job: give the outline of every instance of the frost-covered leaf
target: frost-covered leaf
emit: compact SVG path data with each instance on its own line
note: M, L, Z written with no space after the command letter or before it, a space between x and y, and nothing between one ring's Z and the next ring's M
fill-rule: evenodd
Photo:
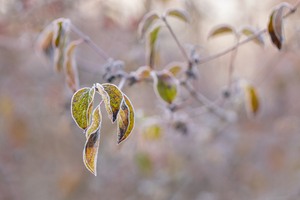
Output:
M66 47L64 58L65 56L64 63L64 70L68 87L74 92L78 89L79 85L79 81L78 77L77 66L75 58L75 48L83 41L79 40L75 40L77 41L73 41Z
M145 15L141 22L140 22L138 30L140 37L143 38L145 34L150 28L154 23L156 21L161 18L159 16L156 12L149 12L149 13Z
M166 16L176 17L174 18L176 18L185 22L189 23L190 21L189 15L185 10L179 9L169 9L168 11L167 9Z
M258 31L254 28L250 26L245 26L240 30L240 34L242 34L248 37L251 37L256 35ZM258 35L252 40L257 44L263 46L264 46L264 37L263 39L262 35Z
M166 71L161 71L163 72L151 73L151 74L154 80L154 89L156 93L161 99L170 104L174 101L177 95L178 87L178 82L170 72Z
M95 91L95 87L90 88L86 87L80 89L74 93L71 102L71 113L74 120L78 126L80 128L85 130L88 126L90 123L90 119L91 117L93 104Z
M64 59L64 53L65 49L68 39L70 29L70 25L71 23L69 19L61 18L58 19L52 22L53 26L54 26L53 31L54 29L54 34L52 42L53 47L55 48L54 57L54 68L55 68L57 72L59 72L63 69Z
M98 152L100 140L100 130L98 129L97 131L89 135L89 137L87 138L83 152L83 161L87 169L96 176L97 174L96 168L97 166L97 162Z
M144 80L150 77L151 69L149 66L143 66L139 67L135 72L134 70L133 74L137 80Z
M97 90L101 96L105 104L105 107L110 119L113 123L117 119L117 115L120 109L120 106L123 100L123 95L119 88L115 85L114 84L106 83L102 84L102 85L97 83L96 88L97 86Z
M179 76L184 70L184 68L183 63L175 62L173 62L169 64L164 68L167 70L175 77Z
M212 29L208 35L208 39L209 38L222 35L227 34L234 34L235 37L237 37L237 34L235 28L232 27L232 26L225 24L221 25L220 25Z
M53 43L52 43L54 35L53 25L51 24L44 28L44 29L40 34L37 40L36 46L37 48L37 50L41 51L51 60L53 59L54 51Z
M86 138L88 139L90 135L94 133L99 130L101 126L102 118L100 107L100 105L98 105L94 110L92 114L91 120L92 119L91 123L86 130Z
M160 26L158 26L154 28L149 34L149 62L148 62L150 67L153 67L154 65L155 58L155 54L156 48L155 49L156 43L160 29Z
M117 117L118 131L117 129L118 137L118 144L119 144L127 138L128 138L134 127L135 120L134 115L134 109L131 102L125 94L123 94L124 96L124 101L122 102L120 110Z

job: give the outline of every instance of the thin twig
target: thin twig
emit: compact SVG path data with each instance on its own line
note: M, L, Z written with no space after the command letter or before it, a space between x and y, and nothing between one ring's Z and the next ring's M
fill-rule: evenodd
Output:
M118 87L121 91L124 86L127 80L127 77L125 76L123 76L120 81L118 85Z
M162 20L165 24L170 33L175 41L182 54L185 58L188 63L189 61L189 57L186 52L182 45L178 39L172 28L168 22L166 18L167 17L162 17Z
M77 34L78 36L82 38L84 42L90 46L98 55L106 60L108 60L110 58L105 51L95 44L96 43L91 40L91 39L75 26L72 23L71 26L71 30Z

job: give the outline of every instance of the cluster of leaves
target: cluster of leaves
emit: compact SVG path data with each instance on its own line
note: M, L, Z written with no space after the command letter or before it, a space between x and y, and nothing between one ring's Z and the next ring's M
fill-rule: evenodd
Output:
M195 98L213 111L220 108L208 100L197 92L190 84L191 78L196 78L194 70L195 66L217 58L230 52L234 55L231 59L229 73L229 82L228 89L224 94L224 98L231 97L232 83L233 62L239 46L249 41L253 41L262 46L265 44L263 35L267 30L272 42L279 50L282 48L283 40L283 18L296 11L297 6L293 7L289 4L285 3L280 3L273 11L270 18L267 29L259 30L251 26L244 26L238 29L226 24L220 25L212 29L207 38L214 37L229 33L234 35L236 42L235 46L215 55L200 58L194 49L188 54L179 41L168 21L169 16L175 18L189 24L190 18L186 11L178 9L170 9L160 15L156 12L151 12L145 15L139 26L139 34L141 38L147 38L147 62L145 66L142 66L128 74L123 71L124 62L120 61L116 61L109 59L105 52L96 45L71 24L70 20L62 18L55 20L43 30L38 41L38 46L52 62L57 72L63 71L65 75L68 87L74 92L71 103L71 110L72 116L78 127L82 129L86 137L86 141L83 153L84 164L89 171L96 175L97 158L100 139L100 132L102 117L100 106L104 101L105 108L113 124L117 120L117 126L118 144L127 139L134 127L134 111L133 106L129 99L121 90L124 84L121 80L119 87L111 83L95 84L91 87L86 87L79 89L79 84L74 52L76 47L84 41L88 44L101 55L107 59L105 78L106 77L108 82L112 81L117 77L121 77L124 82L128 80L130 85L144 81L151 80L153 84L156 95L170 108L174 108L174 102L178 95L180 86L184 86L190 93ZM166 66L161 70L156 70L156 46L159 34L162 27L166 27L170 33L187 62L172 62ZM247 113L254 116L260 109L260 99L257 91L253 84L246 80L242 80L235 83L237 87L243 91ZM81 39L70 42L69 34L70 30L77 32ZM97 92L101 97L101 101L94 109L94 97ZM284 8L288 8L288 12L284 14ZM246 40L241 40L242 36L246 36ZM185 127L180 124L180 127Z
M97 83L93 87L89 88L88 87L82 88L75 92L72 98L71 105L71 110L72 116L78 127L84 131L86 137L86 141L85 146L83 152L83 158L85 166L95 175L96 175L97 158L100 138L100 132L102 117L100 105L104 102L107 113L113 124L117 120L117 126L118 144L125 140L129 136L133 129L134 125L134 109L131 102L127 96L123 93L122 93L118 87L112 84L108 83L101 84ZM93 109L95 92L101 95L102 100L97 107Z

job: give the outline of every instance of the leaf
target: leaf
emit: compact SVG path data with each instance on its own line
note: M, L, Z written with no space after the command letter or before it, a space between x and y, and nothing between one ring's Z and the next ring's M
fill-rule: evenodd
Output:
M64 52L65 48L68 38L68 34L70 29L70 25L71 23L69 19L61 18L52 22L54 27L54 34L52 44L55 49L54 56L54 68L55 68L57 72L59 72L63 69L64 61Z
M141 22L140 22L138 30L140 31L138 31L141 39L142 38L143 38L145 34L153 24L153 23L159 19L160 19L159 15L155 12L149 12L149 13L145 15Z
M90 135L94 133L99 130L101 125L102 119L101 111L100 109L100 105L98 105L94 110L92 114L92 121L91 123L86 130L86 138L88 139Z
M39 51L41 51L51 60L53 59L54 49L52 42L54 35L53 25L51 24L50 24L41 32L37 40L36 46Z
M122 103L121 108L118 114L117 118L118 130L117 129L118 137L118 144L119 144L123 141L128 138L134 127L135 120L134 115L134 109L131 102L125 94L123 94L124 100Z
M250 37L254 36L259 32L252 27L250 26L246 26L244 27L240 30L240 33L248 37ZM253 40L255 43L259 45L264 46L264 37L263 39L262 35L257 35Z
M178 75L182 74L183 70L184 70L183 63L176 62L172 62L174 63L171 63L164 68L166 69L175 77L180 76Z
M144 138L149 141L153 141L161 139L162 135L163 135L162 132L163 132L161 126L158 124L152 124L145 127L143 135Z
M103 100L104 101L106 110L112 122L115 122L116 118L117 120L117 115L120 109L121 104L123 100L123 95L119 88L113 84L107 83L102 84L102 85L97 83L96 87Z
M170 72L166 71L161 71L163 72L151 73L151 74L154 80L154 89L156 93L161 99L170 104L173 102L177 95L178 86L178 82Z
M284 2L280 4L273 10L273 11L270 16L270 19L268 25L268 31L271 38L273 44L280 50L282 46L283 40L283 19L284 15L283 14L283 10L284 8L288 8L291 12L292 11L294 10L293 6L288 3Z
M221 25L216 27L212 29L208 35L208 39L209 38L222 35L226 34L231 33L235 35L236 38L237 36L236 30L232 27L232 26L224 24L225 25Z
M90 88L86 87L80 89L74 93L71 102L71 113L74 120L78 126L80 128L85 130L88 126L90 123L90 119L91 117L93 104L95 91L95 87Z
M154 66L155 56L155 46L158 36L160 30L160 26L155 27L150 33L149 36L149 62L148 62L150 67L153 67Z
M70 26L71 23L69 19L61 18L60 18L53 21L54 29L54 34L55 32L53 39L53 46L57 48L65 42L65 37L68 32L69 32Z
M75 57L75 48L83 41L81 40L75 40L77 41L73 41L67 46L64 57L65 57L64 64L64 70L68 87L74 92L78 89L79 85L79 82L77 68Z
M86 141L85 146L83 152L83 161L87 169L96 176L97 174L96 168L97 166L97 162L98 152L100 140L100 133L99 129L94 133L90 134L87 140Z
M190 21L189 15L188 14L185 10L179 9L171 9L167 10L167 11L165 15L168 16L174 17L183 21L187 23L191 22Z
M244 87L245 96L247 109L248 113L254 115L258 112L260 107L259 98L256 90L252 85L248 84L247 83Z
M139 67L134 73L133 71L133 75L136 79L137 80L144 80L150 77L151 69L149 66L143 66Z

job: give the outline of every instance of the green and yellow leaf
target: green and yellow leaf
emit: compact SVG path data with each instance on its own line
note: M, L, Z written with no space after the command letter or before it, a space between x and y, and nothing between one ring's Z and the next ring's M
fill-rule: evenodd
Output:
M255 35L259 32L256 30L254 30L256 29L250 26L245 26L240 30L240 34L242 34L248 37L256 36L255 37L253 40L256 44L263 46L264 46L264 37L263 39L262 35Z
M170 72L166 71L161 71L163 72L151 73L151 74L154 80L154 89L156 93L161 99L169 104L173 104L172 103L175 99L177 95L178 87L178 82Z
M86 167L90 172L96 176L97 174L96 168L97 166L97 162L98 152L100 140L100 130L98 129L97 131L89 135L89 137L87 138L83 152L83 161Z
M260 103L258 95L256 90L253 85L247 84L244 87L245 97L247 110L249 115L254 115L258 112L260 107Z
M184 69L183 63L175 62L173 62L169 64L164 68L167 70L175 77L177 77L181 74L183 73Z
M156 49L155 46L156 48L156 43L160 29L160 26L158 26L154 28L149 34L149 60L148 62L150 67L153 67L154 66L155 58Z
M124 100L122 103L121 108L118 114L117 118L118 130L117 129L118 137L118 144L119 144L123 141L128 138L134 127L135 120L134 115L134 109L131 102L130 101L126 95L124 93Z
M120 109L121 104L123 100L123 95L119 88L115 85L114 84L106 83L102 84L102 85L97 83L96 88L97 86L97 90L101 96L105 104L105 107L110 119L113 123L117 119L117 115Z
M94 133L99 130L101 126L102 118L100 107L100 105L98 105L94 110L92 114L91 120L92 119L91 123L86 130L86 139L88 139L90 135Z
M88 126L90 123L90 119L91 117L93 104L95 91L95 87L90 88L86 87L80 89L74 93L71 102L71 113L74 120L78 126L80 128L85 130Z

